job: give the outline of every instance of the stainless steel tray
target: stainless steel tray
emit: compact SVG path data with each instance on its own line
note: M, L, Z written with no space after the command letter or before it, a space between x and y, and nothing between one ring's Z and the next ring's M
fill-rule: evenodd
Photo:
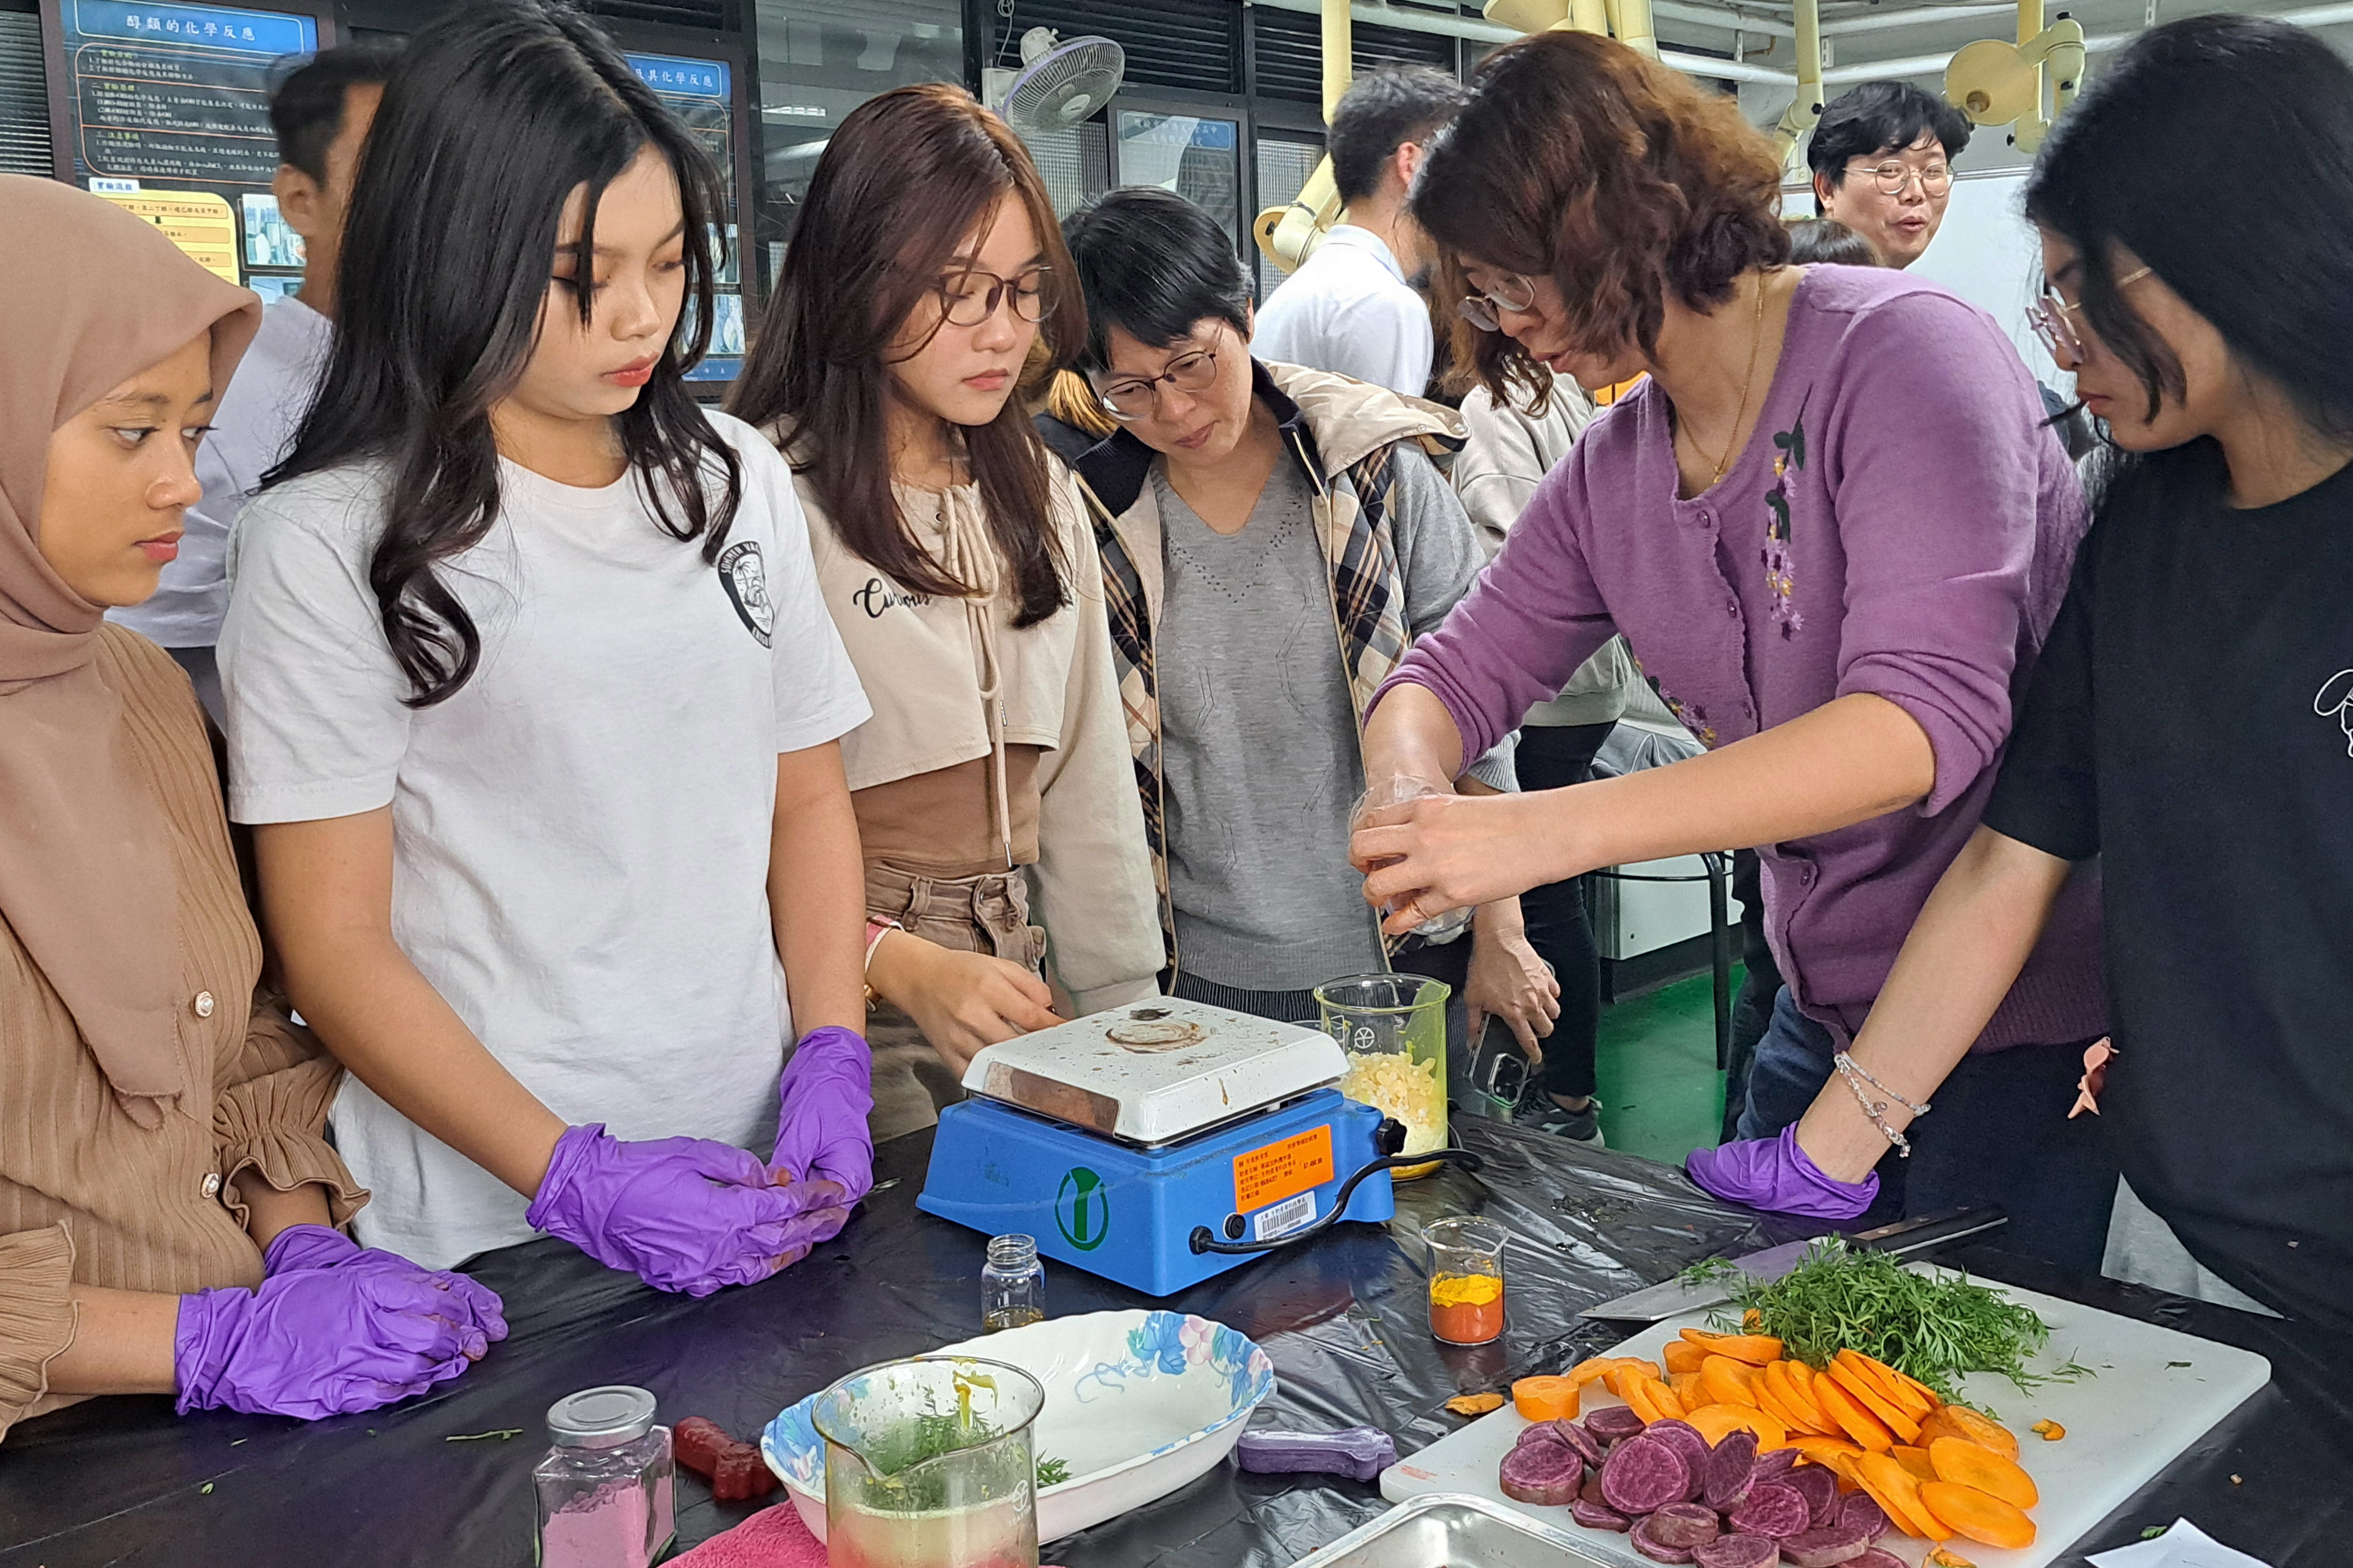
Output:
M1293 1568L1562 1568L1566 1565L1616 1568L1611 1560L1592 1554L1573 1537L1492 1501L1471 1494L1427 1494L1401 1504L1296 1563Z

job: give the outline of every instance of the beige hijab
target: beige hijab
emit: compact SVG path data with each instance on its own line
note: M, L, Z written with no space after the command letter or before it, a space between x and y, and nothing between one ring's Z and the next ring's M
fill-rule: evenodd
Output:
M119 699L96 667L101 611L69 588L37 550L48 438L53 431L121 384L211 328L213 390L220 394L260 320L257 296L209 274L148 223L106 200L50 180L0 174L0 199L17 254L42 258L42 286L0 289L0 912L67 1005L111 1084L126 1101L177 1097L189 1088L177 1040L176 900L164 816L123 735Z

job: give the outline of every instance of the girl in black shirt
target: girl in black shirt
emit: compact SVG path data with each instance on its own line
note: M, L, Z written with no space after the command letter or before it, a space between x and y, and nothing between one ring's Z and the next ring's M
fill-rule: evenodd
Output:
M1859 1181L1935 1093L2010 985L2063 882L2095 859L2102 878L2116 1058L2087 1078L2131 1188L2211 1277L2289 1316L2353 1327L2353 71L2310 33L2257 17L2215 16L2180 21L2144 35L2061 121L2029 182L2026 210L2042 232L2046 277L2034 323L2114 449L2070 595L2039 664L1984 825L1937 887L1852 1052L1852 1075L1832 1079L1799 1127L1800 1146L1832 1178Z

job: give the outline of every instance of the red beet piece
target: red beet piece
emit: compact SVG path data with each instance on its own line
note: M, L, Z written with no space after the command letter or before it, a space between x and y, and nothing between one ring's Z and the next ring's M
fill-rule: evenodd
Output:
M1701 1568L1778 1568L1780 1559L1778 1543L1767 1537L1736 1533L1721 1536L1712 1542L1694 1549L1694 1559Z
M1681 1453L1670 1444L1643 1436L1627 1440L1611 1452L1601 1471L1605 1502L1629 1515L1645 1515L1668 1503L1685 1500L1691 1494L1692 1470Z
M1624 1515L1602 1503L1580 1497L1570 1505L1571 1516L1578 1524L1624 1534L1631 1530L1633 1521Z
M1566 1506L1577 1498L1586 1472L1582 1458L1565 1445L1548 1440L1540 1440L1515 1447L1504 1459L1499 1468L1499 1485L1505 1496L1521 1502L1544 1506Z
M1842 1568L1909 1568L1901 1559L1884 1550L1873 1546L1853 1559L1849 1559Z
M722 1455L737 1441L713 1421L695 1415L679 1422L672 1431L673 1452L677 1463L708 1479L715 1472Z
M1731 1513L1728 1522L1734 1531L1765 1536L1778 1540L1800 1533L1810 1527L1810 1511L1804 1496L1782 1480L1752 1485L1746 1500Z
M1797 1568L1835 1568L1872 1549L1861 1530L1835 1526L1828 1528L1806 1531L1780 1541L1780 1550L1784 1560Z
M1857 1492L1841 1498L1837 1522L1841 1526L1862 1529L1868 1542L1874 1542L1890 1531L1893 1523L1879 1504L1866 1493Z
M1653 1512L1649 1519L1651 1535L1661 1544L1694 1548L1715 1539L1723 1531L1715 1510L1696 1503L1684 1502L1669 1504Z
M1589 1465L1599 1467L1606 1459L1607 1450L1601 1442L1577 1422L1569 1420L1556 1420L1530 1427L1531 1432L1543 1431L1579 1453Z
M1796 1468L1781 1478L1779 1484L1790 1487L1805 1499L1809 1510L1809 1527L1824 1528L1835 1522L1839 1516L1840 1498L1835 1475L1820 1466L1808 1465Z
M737 1501L760 1497L776 1489L779 1483L775 1474L767 1468L757 1448L748 1444L736 1443L722 1455L711 1479L713 1498L722 1501Z
M1640 1554L1653 1561L1671 1563L1689 1563L1694 1562L1693 1549L1661 1540L1654 1532L1656 1515L1636 1522L1630 1533L1631 1543Z
M1607 1443L1641 1434L1646 1426L1644 1420L1628 1405L1599 1407L1584 1417L1584 1424L1590 1434Z
M1756 1470L1757 1437L1746 1429L1735 1429L1715 1445L1703 1468L1703 1500L1719 1511L1736 1509L1747 1496Z

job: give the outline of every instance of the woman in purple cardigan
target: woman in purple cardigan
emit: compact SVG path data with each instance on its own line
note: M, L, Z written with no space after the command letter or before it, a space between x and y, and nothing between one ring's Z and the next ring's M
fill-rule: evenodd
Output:
M2079 485L2018 353L1986 315L1934 286L1889 270L1793 268L1777 209L1779 163L1734 105L1620 45L1588 35L1548 32L1490 56L1471 104L1424 166L1412 211L1436 241L1445 285L1466 294L1454 356L1503 395L1566 375L1590 388L1650 378L1593 426L1538 492L1480 585L1404 660L1367 724L1367 775L1449 779L1616 632L1708 753L1666 769L1518 797L1427 799L1370 818L1351 848L1392 929L1609 865L1754 844L1763 860L1769 938L1787 982L1754 1068L1742 1136L1773 1142L1694 1157L1703 1184L1739 1201L1843 1221L1869 1207L1877 1182L1833 1183L1799 1152L1788 1131L1841 1065L1927 893L1978 824L2029 668L2055 614L2084 520ZM1906 1152L1905 1207L1918 1213L1968 1200L2000 1202L2014 1218L2006 1245L2086 1269L2098 1266L2116 1174L2099 1134L2064 1118L2084 1044L2104 1031L2095 887L2063 898L2034 955Z

